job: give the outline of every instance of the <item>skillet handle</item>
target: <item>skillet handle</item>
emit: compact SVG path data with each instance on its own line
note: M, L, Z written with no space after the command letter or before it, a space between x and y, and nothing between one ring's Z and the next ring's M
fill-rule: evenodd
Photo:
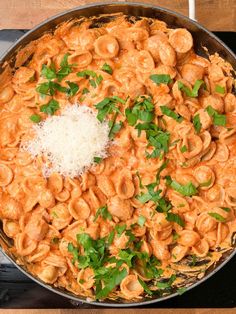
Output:
M195 12L196 5L195 0L188 0L189 16L189 18L196 21L196 17Z

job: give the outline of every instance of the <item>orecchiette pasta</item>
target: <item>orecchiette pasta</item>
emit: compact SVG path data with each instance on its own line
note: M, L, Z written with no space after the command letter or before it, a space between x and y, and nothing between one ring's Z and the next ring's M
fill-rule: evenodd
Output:
M93 299L116 298L120 297L130 300L151 296L153 292L163 288L173 281L173 289L183 285L189 273L181 275L189 265L191 272L199 272L194 263L188 264L191 259L205 263L203 272L219 260L224 251L233 249L231 241L236 231L235 215L236 203L236 100L232 67L216 54L207 59L195 54L192 34L185 28L170 29L164 22L149 18L138 19L118 13L100 27L92 19L72 20L59 26L53 34L47 34L20 50L16 58L16 69L6 65L0 77L0 218L3 224L3 232L14 241L13 254L25 261L27 269L44 282ZM47 173L45 169L51 167L48 157L44 153L34 155L25 145L34 137L34 123L43 123L49 116L60 115L63 109L75 103L90 107L95 112L100 123L107 122L110 140L106 148L106 158L96 155L92 164L78 177L63 176L59 171ZM83 145L76 154L86 153L86 146L98 144L92 141ZM58 138L53 148L62 147L62 139ZM63 150L64 158L75 152ZM76 142L78 134L73 134L72 142Z

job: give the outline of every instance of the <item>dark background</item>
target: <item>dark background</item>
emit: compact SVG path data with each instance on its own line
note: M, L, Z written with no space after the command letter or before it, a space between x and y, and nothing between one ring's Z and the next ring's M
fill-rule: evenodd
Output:
M75 302L53 293L30 280L11 264L2 264L0 267L0 308L87 308L95 307L93 306ZM145 307L154 308L231 308L236 307L236 255L227 264L212 277L198 286L180 296L158 303ZM232 32L216 32L215 34L219 37L236 53L236 33ZM11 41L13 42L26 31L7 31L0 31L0 45L2 40Z

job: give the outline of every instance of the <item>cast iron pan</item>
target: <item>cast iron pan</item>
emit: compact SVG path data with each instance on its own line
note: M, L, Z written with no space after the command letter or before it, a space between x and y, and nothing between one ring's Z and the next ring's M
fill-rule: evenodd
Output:
M196 53L207 58L207 51L202 47L207 47L209 54L218 52L221 57L232 64L235 71L236 69L236 57L232 51L219 39L213 34L197 23L182 15L160 7L139 3L111 2L109 3L102 3L82 6L67 11L48 19L31 30L18 40L2 57L0 61L0 74L2 71L2 65L6 60L14 67L15 57L18 51L30 42L42 36L45 32L49 32L55 29L62 22L75 18L97 16L94 21L91 27L97 27L107 22L113 17L108 14L122 12L128 16L143 17L149 17L159 19L167 23L169 27L174 28L182 27L187 29L192 33L194 40L194 48ZM48 285L31 275L23 265L18 265L14 256L7 250L12 246L12 242L4 233L0 225L0 248L10 261L27 276L42 286L60 295L77 301L101 306L128 307L150 304L171 298L178 294L173 290L170 295L159 297L145 298L138 302L134 302L125 300L115 300L117 301L106 300L103 302L93 302L87 301L83 296L77 296L71 292L56 288L52 285ZM221 259L215 266L208 269L204 277L187 288L187 290L191 289L207 279L214 274L228 262L235 254L236 250L232 249L223 255ZM100 13L104 16L99 17Z

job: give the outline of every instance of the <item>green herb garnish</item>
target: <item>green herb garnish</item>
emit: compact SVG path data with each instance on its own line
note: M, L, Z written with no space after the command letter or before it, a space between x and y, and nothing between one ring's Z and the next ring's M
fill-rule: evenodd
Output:
M152 102L151 103L151 98L149 97L140 96L138 100L136 100L133 107L132 108L128 108L125 110L125 114L129 125L134 126L137 122L139 120L146 122L150 122L152 121L154 117L154 112L153 114L154 108L154 106Z
M101 69L103 71L111 75L112 75L113 71L111 67L109 67L111 66L106 63L105 62Z
M41 116L37 114L34 114L30 116L30 120L35 123L39 123L41 120Z
M98 164L100 164L103 159L100 157L94 157L94 162Z
M208 215L212 217L218 221L224 223L226 220L224 217L217 213L213 212L208 212Z
M149 288L147 284L140 278L138 276L138 280L140 284L143 288L145 292L149 295L152 295L153 293Z
M185 224L181 217L177 214L172 213L168 212L166 217L167 221L171 222L175 222L176 223L182 227L186 226L185 225Z
M194 85L192 90L185 85L180 81L178 81L178 86L179 90L181 90L189 97L194 98L198 97L198 93L201 86L205 84L206 83L202 80L197 80Z
M222 114L219 114L212 106L208 106L206 109L207 112L209 116L213 118L213 121L214 125L219 126L226 126L226 116Z
M195 186L190 182L184 185L182 185L176 181L171 179L172 178L168 176L166 178L168 186L169 185L175 190L181 194L185 196L192 196L197 194L198 192Z
M166 106L160 106L161 112L165 115L172 118L178 122L179 123L181 123L183 121L183 117L173 111Z
M42 112L49 115L54 115L55 112L59 109L60 109L60 107L58 101L57 101L53 99L51 100L46 104L41 106L40 107L40 112Z
M112 220L112 216L109 212L106 205L101 207L97 210L97 211L94 218L94 223L98 218L100 216L105 220Z
M180 150L183 154L185 151L186 153L187 149L186 145L185 145L181 147Z
M163 84L168 84L173 82L173 81L170 76L169 74L152 74L154 75L150 75L150 79L155 83L158 85Z
M193 122L194 128L197 133L201 133L200 132L202 125L200 120L200 116L201 115L197 114L193 117Z
M141 216L138 217L138 225L142 227L143 227L146 221L146 218L145 217L141 215Z
M171 275L170 279L168 281L162 282L157 282L157 287L160 289L170 289L173 283L176 279L176 275Z
M225 94L225 88L219 85L216 85L215 88L215 92L222 94Z

